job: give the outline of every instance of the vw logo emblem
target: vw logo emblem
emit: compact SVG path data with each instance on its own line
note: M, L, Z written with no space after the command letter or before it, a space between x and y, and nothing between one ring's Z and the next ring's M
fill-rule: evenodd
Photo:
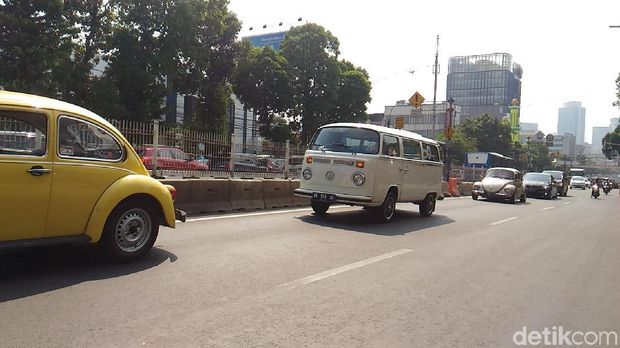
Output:
M325 175L326 180L329 181L333 181L335 177L335 173L332 171L328 171Z

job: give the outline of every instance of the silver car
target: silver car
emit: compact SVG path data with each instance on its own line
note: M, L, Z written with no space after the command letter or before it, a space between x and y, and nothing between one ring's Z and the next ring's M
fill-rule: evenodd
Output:
M509 202L515 204L518 198L522 203L526 202L526 193L523 186L522 174L518 170L511 168L499 168L490 168L482 181L475 182L472 189L472 197L475 201L480 197L484 197L488 199L497 200L508 200Z

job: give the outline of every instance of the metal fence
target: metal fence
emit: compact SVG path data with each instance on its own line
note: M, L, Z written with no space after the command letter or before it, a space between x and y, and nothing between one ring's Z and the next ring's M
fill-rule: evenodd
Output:
M162 124L158 121L141 122L111 119L110 121L128 140L137 152L148 170L156 177L182 177L187 178L210 177L295 178L299 177L305 149L285 143L274 143L265 141L259 144L252 145L237 143L234 135L227 135L215 134Z

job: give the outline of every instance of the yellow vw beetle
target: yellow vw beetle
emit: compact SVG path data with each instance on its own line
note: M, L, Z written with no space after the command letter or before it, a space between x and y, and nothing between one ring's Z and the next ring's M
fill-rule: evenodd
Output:
M80 242L98 243L108 256L121 261L132 260L144 255L151 249L157 237L160 224L174 228L176 214L173 204L175 189L150 177L144 166L132 147L119 131L104 119L83 108L57 100L19 93L0 91L0 249L13 247Z

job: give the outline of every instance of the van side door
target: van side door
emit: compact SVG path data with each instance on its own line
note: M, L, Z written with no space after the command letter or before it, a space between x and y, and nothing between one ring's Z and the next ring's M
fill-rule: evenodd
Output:
M403 200L411 201L415 201L424 199L425 193L423 189L425 186L423 181L423 172L424 166L422 159L421 143L419 141L410 139L403 139L403 171L402 194Z
M399 138L393 135L383 134L381 153L374 180L375 184L375 189L374 191L377 195L376 200L383 200L390 186L397 186L399 190L399 201L401 195L403 172L403 161L401 156L402 152L401 147L401 142Z

